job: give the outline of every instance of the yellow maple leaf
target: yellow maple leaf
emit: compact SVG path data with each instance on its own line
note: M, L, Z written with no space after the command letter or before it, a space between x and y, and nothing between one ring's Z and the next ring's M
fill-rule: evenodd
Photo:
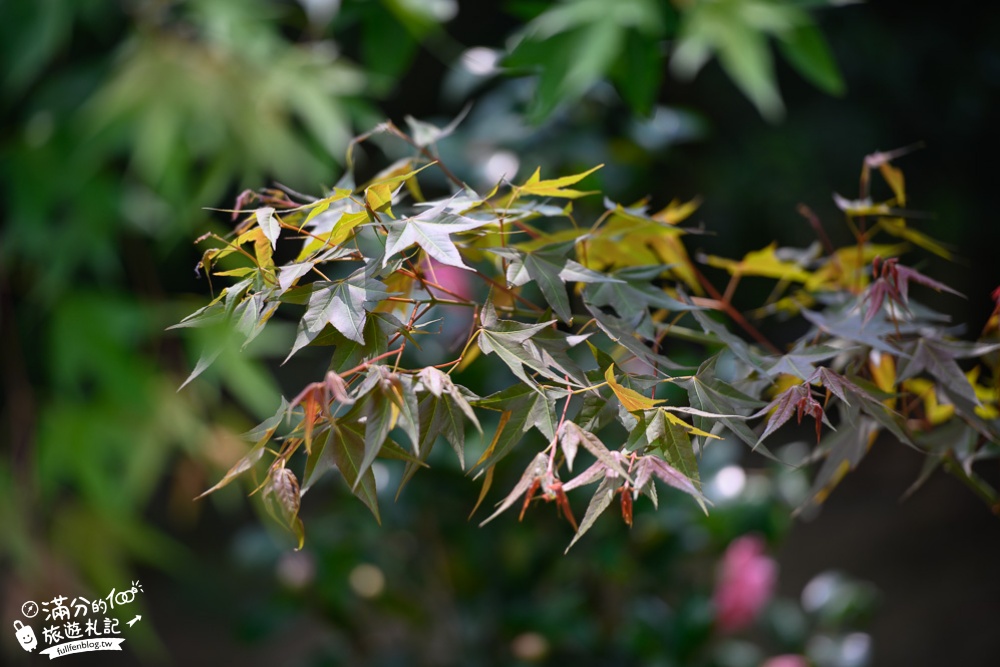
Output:
M540 168L536 168L532 176L522 185L517 188L521 194L525 194L572 199L591 194L596 191L583 191L567 188L566 186L573 185L605 165L601 164L589 170L574 175L552 179L540 180Z
M619 384L614 377L614 365L608 367L605 376L608 385L615 394L623 406L630 412L652 409L666 401L663 399L654 399L648 398L636 391Z
M711 266L727 270L731 275L767 277L804 283L808 281L811 274L799 265L792 261L780 259L776 254L777 244L773 243L761 249L749 252L740 261L714 256L708 256L705 261Z

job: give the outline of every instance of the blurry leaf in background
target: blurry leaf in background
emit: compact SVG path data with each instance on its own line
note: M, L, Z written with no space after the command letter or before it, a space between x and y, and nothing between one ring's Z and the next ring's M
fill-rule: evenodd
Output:
M330 180L330 157L342 154L353 132L343 100L360 94L365 81L361 72L342 60L331 43L290 44L280 37L260 4L201 0L192 4L191 22L128 40L116 55L117 69L86 108L87 117L96 132L124 133L136 172L155 188L178 194L196 186L181 179L193 176L260 182L265 174L281 175L282 179L302 186L318 175ZM190 174L177 168L204 161L203 170ZM308 132L297 131L296 121ZM192 41L189 30L201 38Z
M535 123L546 117L559 105L571 104L608 73L614 70L614 79L622 88L627 99L642 113L649 113L658 88L659 52L658 41L664 37L665 22L656 0L625 0L609 4L601 0L568 0L553 5L530 22L516 39L515 45L503 64L507 67L539 72L537 96L529 116Z
M231 458L216 451L246 425L246 416L223 402L234 399L253 416L273 411L274 379L262 372L255 357L274 352L267 335L246 354L227 351L205 375L199 390L175 391L212 331L181 339L161 332L176 319L178 294L186 290L194 258L176 248L205 217L199 210L238 185L259 186L273 176L303 188L334 179L333 169L354 131L352 119L367 108L358 102L366 84L363 72L340 56L331 41L292 40L294 14L283 3L191 0L184 2L136 2L123 9L111 2L11 2L0 8L0 57L4 63L4 133L0 141L7 224L0 234L0 288L3 294L2 337L8 349L24 351L8 361L8 390L25 409L4 413L16 435L14 466L0 470L12 498L37 501L20 508L24 521L8 523L16 570L28 573L40 559L55 561L90 585L120 584L135 560L168 569L179 564L178 548L144 514L160 493L196 495L207 473ZM172 517L177 520L198 511L193 505ZM87 525L97 534L81 540Z
M537 124L557 108L573 104L601 79L608 78L635 113L650 115L659 91L667 40L677 37L668 60L672 73L682 80L692 78L715 56L731 80L752 102L762 116L772 122L782 119L784 110L775 75L769 37L775 38L783 57L809 82L831 95L841 95L844 90L843 80L823 37L802 4L783 0L681 0L671 3L648 0L631 0L609 3L598 0L566 0L549 4L516 35L504 64L515 73L538 73L537 93L529 111L529 118Z

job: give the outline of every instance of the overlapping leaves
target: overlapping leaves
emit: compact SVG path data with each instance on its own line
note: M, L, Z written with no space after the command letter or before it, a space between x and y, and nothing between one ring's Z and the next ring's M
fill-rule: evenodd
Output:
M248 211L233 240L207 252L202 267L237 281L179 327L227 323L246 341L254 339L280 309L303 307L290 356L309 347L332 346L327 372L251 434L251 448L210 492L265 466L260 495L277 518L302 542L301 498L326 472L337 470L350 490L379 518L376 461L401 464L399 491L427 464L438 442L447 442L464 469L470 434L482 434L482 452L469 472L483 481L478 505L490 495L497 467L519 459L524 448L538 447L521 475L483 524L521 503L522 518L533 501L554 502L580 539L617 497L622 517L629 526L639 497L658 503L655 480L688 496L708 512L698 463L702 451L720 438L732 439L763 455L795 423L814 427L816 445L811 460L823 460L807 506L819 505L848 471L856 467L881 433L930 453L932 465L944 465L991 503L998 496L971 468L998 450L995 343L954 340L942 317L911 298L910 283L949 293L950 288L901 263L905 245L876 243L880 233L930 247L921 237L884 222L864 232L855 222L867 216L890 219L907 200L901 171L890 163L895 154L875 154L864 167L882 175L894 197L886 202L842 203L857 245L834 249L816 216L807 215L822 241L804 250L769 245L735 260L707 256L704 263L729 274L729 286L717 291L691 260L678 225L698 204L674 202L652 215L643 201L628 208L605 200L605 214L591 227L579 226L576 213L548 201L581 199L596 169L544 180L537 171L524 182L499 185L483 196L463 184L453 197L425 202L415 177L429 165L403 159L358 189L349 175L327 197L301 203L284 190L257 194L264 206ZM808 329L801 338L779 349L730 300L743 278L777 282L771 300L756 313L801 314ZM458 357L436 365L408 366L409 352L437 329L440 304L464 308L472 321ZM457 382L458 375L477 364L496 382L515 382L482 398ZM677 363L666 354L675 340L704 352L695 364ZM579 525L567 493L596 484ZM483 285L475 297L469 284L448 286L443 267ZM294 262L276 265L283 243L302 242ZM300 448L307 459L301 474L292 471ZM212 361L211 350L196 367L193 378ZM388 123L377 130L406 137Z

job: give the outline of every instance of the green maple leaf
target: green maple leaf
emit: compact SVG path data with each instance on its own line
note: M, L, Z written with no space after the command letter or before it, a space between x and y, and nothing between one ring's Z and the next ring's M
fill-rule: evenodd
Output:
M585 303L587 309L593 317L598 326L610 340L620 345L637 357L652 366L661 369L665 368L678 370L691 368L673 361L665 356L658 354L644 343L636 334L648 341L652 339L642 336L642 332L637 330L638 323L634 321L625 321L605 312L593 305Z
M346 338L364 345L364 329L367 316L366 304L375 303L389 296L382 283L367 276L364 269L360 269L346 279L334 281L317 281L310 285L311 290L306 311L299 324L295 342L286 360L291 357L294 353L314 340L328 323Z
M638 427L643 429L643 435L649 446L662 452L667 463L691 481L695 488L700 492L701 488L700 475L692 441L687 430L675 421L670 419L666 411L661 408L654 410L644 411ZM703 501L699 498L699 504L705 509Z
M464 416L481 434L482 428L470 404L470 400L479 400L478 396L464 387L453 383L450 376L434 367L425 367L418 375L420 382L420 387L428 391L433 397L442 401L447 406L449 417L441 432L453 446L464 468L463 452L464 442Z
M822 449L825 453L825 460L816 476L809 497L804 506L799 508L797 512L805 511L822 504L847 473L855 468L869 451L875 434L879 431L879 425L875 420L859 414L859 406L849 407L841 403L841 417L839 430L823 439Z
M475 229L491 223L491 220L477 220L448 212L450 201L445 200L415 216L387 224L388 234L383 262L383 267L387 266L390 258L396 254L416 244L440 263L464 269L471 270L462 260L460 253L450 238L451 234Z
M412 424L401 424L412 440L415 448L419 445L419 421L413 413L419 406L406 400L397 378L383 366L373 366L356 391L358 397L356 402L340 421L346 424L355 424L355 441L359 436L362 444L360 456L356 456L352 459L355 472L351 482L352 492L356 492L358 485L386 444L397 414L404 421L412 420Z
M372 512L376 519L380 523L380 515L378 506L376 482L369 460L367 467L363 464L366 456L366 426L351 420L345 419L336 420L331 427L331 432L328 445L337 468L354 495L360 499Z
M587 335L571 336L549 330L556 320L532 324L527 324L511 320L498 320L491 301L487 301L481 315L482 326L479 331L478 344L484 354L495 354L509 367L512 372L528 386L539 392L537 384L526 372L526 367L548 379L561 384L566 384L568 375L570 384L584 386L587 382L580 368L566 355L566 350L586 339Z
M941 386L953 402L967 413L971 413L980 403L971 384L955 359L975 354L965 354L958 348L952 345L952 349L938 341L931 339L920 339L906 349L912 356L900 369L898 380L902 381L915 376L922 372L927 372L940 382Z
M476 407L499 411L508 416L501 423L491 445L476 464L476 468L487 469L508 455L520 441L524 433L534 427L550 442L555 436L558 420L555 408L556 400L566 395L565 390L546 388L537 390L525 385L519 384L473 402Z
M601 482L593 495L577 531L572 540L565 550L566 553L591 528L598 518L610 505L614 497L616 489L621 486L621 480L616 477L605 476L602 469L597 471L602 474L598 477L594 477L593 482L600 478Z
M626 268L611 274L611 279L604 281L600 284L588 286L585 291L585 298L588 303L596 307L610 306L625 321L638 322L637 331L647 338L655 338L651 322L647 316L649 307L671 311L686 311L700 309L696 306L682 302L669 296L665 291L654 286L649 282L663 273L665 267L659 266Z
M698 375L676 382L687 390L689 403L693 408L722 415L716 420L752 448L761 449L758 445L759 439L742 418L734 418L726 415L749 413L751 409L762 407L764 403L746 395L730 385L714 378L705 378ZM700 429L711 430L712 426L707 418L695 416L692 422Z
M349 339L332 327L325 330L312 341L311 345L333 345L334 350L329 369L339 373L359 365L367 358L371 358L387 351L389 338L403 329L404 325L393 314L380 312L367 313L364 329L364 341L357 341Z
M706 314L695 309L692 314L706 333L717 336L722 344L735 356L753 369L764 372L763 360L757 352L744 340L731 332L721 323L714 320Z
M857 308L851 308L849 303L840 311L827 314L804 309L801 314L820 331L831 336L866 345L877 350L895 355L908 356L886 339L901 334L915 333L917 329L912 322L901 321L894 323L890 321L880 312L869 321L864 322L862 312Z
M561 244L540 250L524 252L510 248L495 248L490 251L511 260L507 273L508 282L515 287L533 281L537 284L545 299L557 316L566 323L572 323L572 313L567 291L566 284L572 282L597 283L616 283L622 281L588 269L575 261L568 258L565 254L571 244Z
M482 428L470 404L470 400L475 401L480 398L464 387L453 383L450 376L433 367L427 367L418 372L419 384L414 388L419 392L427 392L420 400L417 412L419 420L419 442L416 446L416 461L411 461L404 471L399 488L399 492L426 460L439 436L443 436L455 452L463 469L466 465L464 460L466 423L470 423L482 434Z
M816 371L815 362L825 361L845 352L845 349L822 345L812 346L801 344L789 353L778 358L771 364L766 366L766 372L768 376L775 377L781 374L792 375L800 379L805 380L812 376Z

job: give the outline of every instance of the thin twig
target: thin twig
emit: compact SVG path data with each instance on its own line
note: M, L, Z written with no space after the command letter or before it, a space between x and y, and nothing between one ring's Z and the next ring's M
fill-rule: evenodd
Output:
M755 340L774 354L781 354L781 350L766 338L763 334L747 321L743 315L730 304L725 301L719 292L707 279L693 263L690 267L701 285L716 301L723 311L728 315Z

